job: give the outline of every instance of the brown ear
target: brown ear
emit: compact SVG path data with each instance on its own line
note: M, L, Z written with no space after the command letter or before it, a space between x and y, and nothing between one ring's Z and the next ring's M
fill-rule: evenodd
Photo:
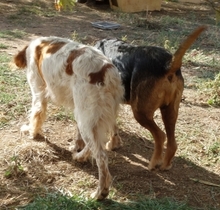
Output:
M208 27L204 26L199 26L194 32L190 34L187 38L180 46L173 56L171 66L169 72L169 73L173 73L175 72L181 67L182 63L182 59L185 53L190 47L194 42L196 39L200 34L202 32Z
M21 68L25 68L27 65L26 54L26 50L28 46L26 46L23 50L18 53L14 58L14 63L15 63L17 67Z

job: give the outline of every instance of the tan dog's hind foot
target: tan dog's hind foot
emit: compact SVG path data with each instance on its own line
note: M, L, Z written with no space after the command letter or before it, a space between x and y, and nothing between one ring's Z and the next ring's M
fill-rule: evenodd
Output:
M160 166L160 170L164 171L169 170L172 168L172 164L164 164L164 163Z
M91 194L91 198L97 200L101 200L105 199L108 195L109 193L109 189L106 188L101 191L103 192L100 192L100 189L97 189L96 191Z
M168 162L161 158L157 158L156 160L156 158L152 158L149 164L148 168L149 170L153 170L157 168L158 168L163 171L170 170L172 168L172 164L171 161Z
M123 145L123 143L120 136L117 134L115 134L112 138L111 140L106 143L106 149L107 151L111 151L119 148Z
M154 158L152 157L150 162L148 166L149 171L150 170L153 170L160 166L162 163L163 162L161 157L159 158Z
M165 170L163 171L168 170L170 170L172 167L172 160L174 156L175 152L172 152L174 153L170 156L167 156L168 152L167 154L167 151L166 151L163 161L162 165L160 166L160 170ZM176 151L176 150L177 149L173 150Z

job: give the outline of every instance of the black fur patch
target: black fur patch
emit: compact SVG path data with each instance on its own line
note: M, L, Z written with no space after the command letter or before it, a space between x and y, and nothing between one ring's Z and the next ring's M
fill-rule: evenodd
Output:
M128 103L130 99L130 90L135 88L139 83L149 78L156 79L162 77L166 74L169 69L172 58L172 54L163 48L154 46L133 46L121 41L114 39L104 39L100 41L94 46L100 50L108 57L112 59L113 63L118 69L121 74L122 81L125 88L125 99Z

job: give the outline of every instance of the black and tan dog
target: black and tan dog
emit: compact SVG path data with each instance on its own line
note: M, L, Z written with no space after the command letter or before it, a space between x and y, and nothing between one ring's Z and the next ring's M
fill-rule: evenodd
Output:
M178 111L184 87L184 80L181 71L182 59L187 49L192 45L195 40L206 27L203 26L196 29L180 46L174 55L163 48L152 46L133 46L125 43L125 42L114 39L105 39L97 42L95 46L100 50L108 57L112 59L113 63L119 70L125 90L124 99L126 104L130 104L135 118L140 124L151 132L155 141L154 152L149 165L149 169L153 169L158 166L163 170L167 170L171 168L171 162L177 149L177 146L175 138L175 127L178 115ZM154 113L158 108L160 109L166 132L166 134L158 127L153 118L154 117ZM120 142L120 138L117 133L117 126L116 129L116 133L111 140L109 148L113 149L119 146ZM163 146L167 136L167 147L164 157L163 154Z

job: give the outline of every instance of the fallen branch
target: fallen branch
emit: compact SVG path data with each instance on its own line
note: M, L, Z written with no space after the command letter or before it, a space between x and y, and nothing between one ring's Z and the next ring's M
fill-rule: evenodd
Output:
M216 184L210 182L197 179L191 178L189 179L195 182L198 182L203 184L211 186L220 187L220 185Z

